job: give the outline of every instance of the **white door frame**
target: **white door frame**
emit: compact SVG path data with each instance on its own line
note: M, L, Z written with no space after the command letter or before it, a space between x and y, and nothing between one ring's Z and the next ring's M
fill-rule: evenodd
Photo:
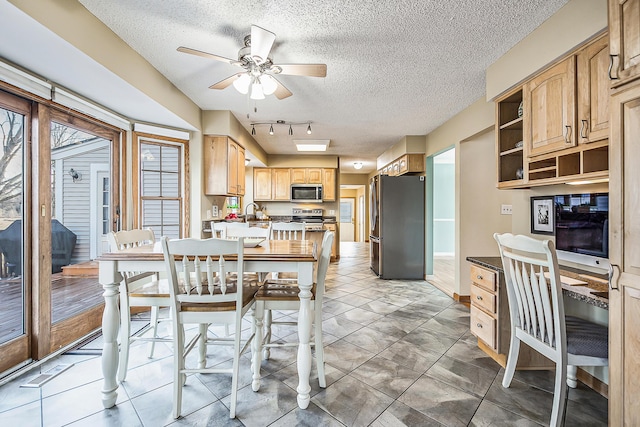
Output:
M90 259L95 259L101 255L103 249L107 243L107 237L102 232L101 226L104 219L102 216L102 200L98 195L102 194L102 178L106 172L106 177L110 179L110 169L109 164L91 164L90 167L90 240ZM111 183L109 183L110 188L111 190Z

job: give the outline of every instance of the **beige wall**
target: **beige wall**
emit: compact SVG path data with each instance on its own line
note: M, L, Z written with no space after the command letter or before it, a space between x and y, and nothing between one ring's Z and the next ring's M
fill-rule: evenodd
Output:
M512 204L512 192L496 189L496 157L494 153L495 137L495 130L491 129L461 142L457 155L457 162L459 173L459 201L456 222L457 239L456 258L456 268L459 274L459 286L452 290L460 295L470 295L470 278L469 273L470 263L465 259L469 256L499 256L497 245L493 237L493 233L511 232L515 216L501 215L500 210L502 204Z
M607 28L607 0L571 0L556 13L516 45L487 69L486 76L486 100L493 100L500 94L513 87L596 34Z
M132 49L105 25L89 12L78 1L34 0L9 0L17 7L100 64L190 124L196 129L201 128L199 107L181 92L158 71L149 64L145 59Z
M425 135L407 135L398 142L381 154L377 159L377 169L380 169L407 153L424 153Z

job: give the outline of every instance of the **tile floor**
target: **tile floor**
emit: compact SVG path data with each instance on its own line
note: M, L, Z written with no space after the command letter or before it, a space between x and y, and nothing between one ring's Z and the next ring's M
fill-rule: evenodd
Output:
M256 393L251 390L249 355L243 355L236 420L228 419L230 379L224 375L191 375L184 389L183 418L172 419L171 347L157 344L155 358L147 359L148 343L133 345L128 377L119 389L117 406L106 410L101 407L100 392L102 386L100 357L94 354L64 354L0 387L0 426L161 426L165 425L206 426L443 426L532 426L548 424L552 404L553 372L518 372L510 388L500 386L504 370L477 348L475 337L469 333L469 310L424 281L380 281L369 271L368 248L360 243L342 246L340 261L331 265L328 276L323 325L326 354L327 389L320 389L312 371L312 396L309 408L301 411L296 405L295 348L273 349L270 360L262 362L262 388ZM607 400L581 384L569 394L566 425L601 426L607 425ZM37 390L19 387L52 366L63 363L74 363L72 367ZM273 331L282 341L296 340L295 327L280 326ZM229 363L229 355L209 357L208 363ZM84 349L101 349L100 338L86 345Z

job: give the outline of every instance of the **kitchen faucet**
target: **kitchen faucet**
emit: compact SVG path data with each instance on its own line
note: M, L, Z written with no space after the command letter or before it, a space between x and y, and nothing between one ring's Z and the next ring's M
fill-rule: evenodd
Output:
M259 205L253 202L251 203L250 203L245 206L245 210L244 215L245 213L245 219L247 216L248 209L250 206L254 206L254 215L259 209Z

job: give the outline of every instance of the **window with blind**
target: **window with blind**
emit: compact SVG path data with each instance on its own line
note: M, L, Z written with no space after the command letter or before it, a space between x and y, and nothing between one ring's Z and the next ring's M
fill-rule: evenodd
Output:
M183 199L182 170L181 166L183 155L183 145L155 142L141 141L139 147L140 171L140 216L142 228L152 228L157 238L164 236L171 238L182 238Z

